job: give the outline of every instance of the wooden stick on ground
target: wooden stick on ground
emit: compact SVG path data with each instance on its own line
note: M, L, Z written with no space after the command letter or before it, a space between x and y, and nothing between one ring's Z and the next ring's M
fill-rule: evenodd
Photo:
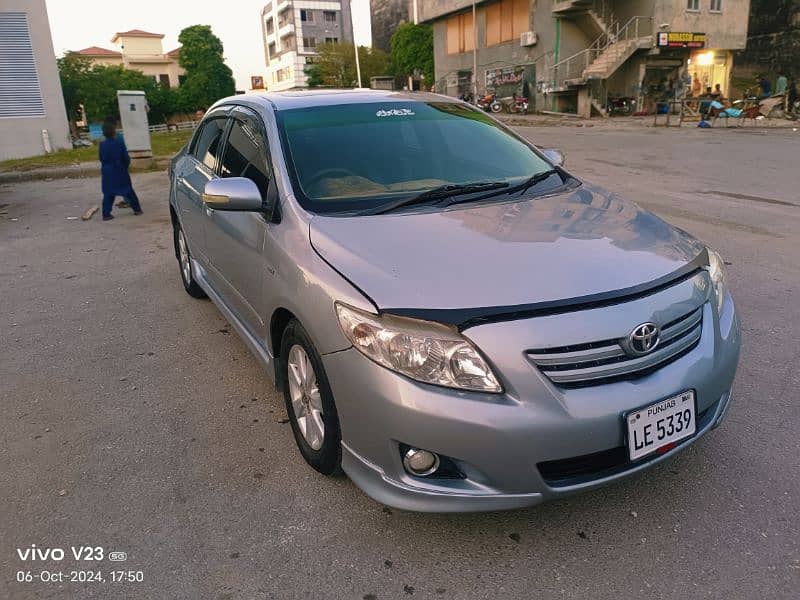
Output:
M91 219L95 213L99 210L99 206L96 205L91 207L83 213L82 217L81 217L83 221L87 221Z

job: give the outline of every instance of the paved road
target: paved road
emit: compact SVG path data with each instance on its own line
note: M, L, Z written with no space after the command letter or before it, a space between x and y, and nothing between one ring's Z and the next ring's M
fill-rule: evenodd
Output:
M670 462L625 483L528 510L480 515L428 515L389 510L367 498L346 479L325 479L306 467L295 449L281 400L268 386L248 353L210 302L192 300L182 290L172 252L163 173L134 176L147 213L141 218L121 213L113 223L72 221L97 197L98 180L63 180L0 187L0 250L0 598L184 598L189 599L318 598L796 598L800 584L799 376L800 202L797 154L800 132L606 130L537 127L520 131L542 144L562 147L573 170L628 195L718 248L729 262L731 285L744 321L744 349L732 407L725 425ZM15 583L17 570L75 570L69 547L91 545L129 553L125 568L143 571L143 583ZM65 549L63 562L20 561L16 551L32 546ZM101 562L106 579L113 563Z

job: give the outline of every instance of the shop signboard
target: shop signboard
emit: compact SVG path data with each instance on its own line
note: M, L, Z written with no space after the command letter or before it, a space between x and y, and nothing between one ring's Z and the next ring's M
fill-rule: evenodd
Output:
M659 32L657 36L657 46L660 48L690 48L694 49L705 48L706 40L706 34L694 32Z

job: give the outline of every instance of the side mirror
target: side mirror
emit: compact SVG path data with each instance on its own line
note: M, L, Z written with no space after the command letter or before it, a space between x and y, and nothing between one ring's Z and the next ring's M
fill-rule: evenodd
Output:
M565 160L565 156L563 152L557 149L551 149L543 149L541 150L545 157L552 163L556 166L563 166Z
M205 205L216 210L229 211L262 211L263 203L261 194L255 183L250 179L238 177L211 180L207 183L203 195Z

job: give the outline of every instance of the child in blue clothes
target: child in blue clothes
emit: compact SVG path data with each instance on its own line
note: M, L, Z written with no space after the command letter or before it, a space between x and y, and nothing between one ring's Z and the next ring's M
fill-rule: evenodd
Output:
M141 215L142 211L138 198L133 188L128 168L130 164L130 158L123 140L116 137L116 130L114 124L107 121L103 126L103 134L106 139L99 144L99 156L101 164L102 188L103 197L102 206L102 219L106 221L114 218L112 214L113 203L116 196L123 196L133 210L135 215Z

